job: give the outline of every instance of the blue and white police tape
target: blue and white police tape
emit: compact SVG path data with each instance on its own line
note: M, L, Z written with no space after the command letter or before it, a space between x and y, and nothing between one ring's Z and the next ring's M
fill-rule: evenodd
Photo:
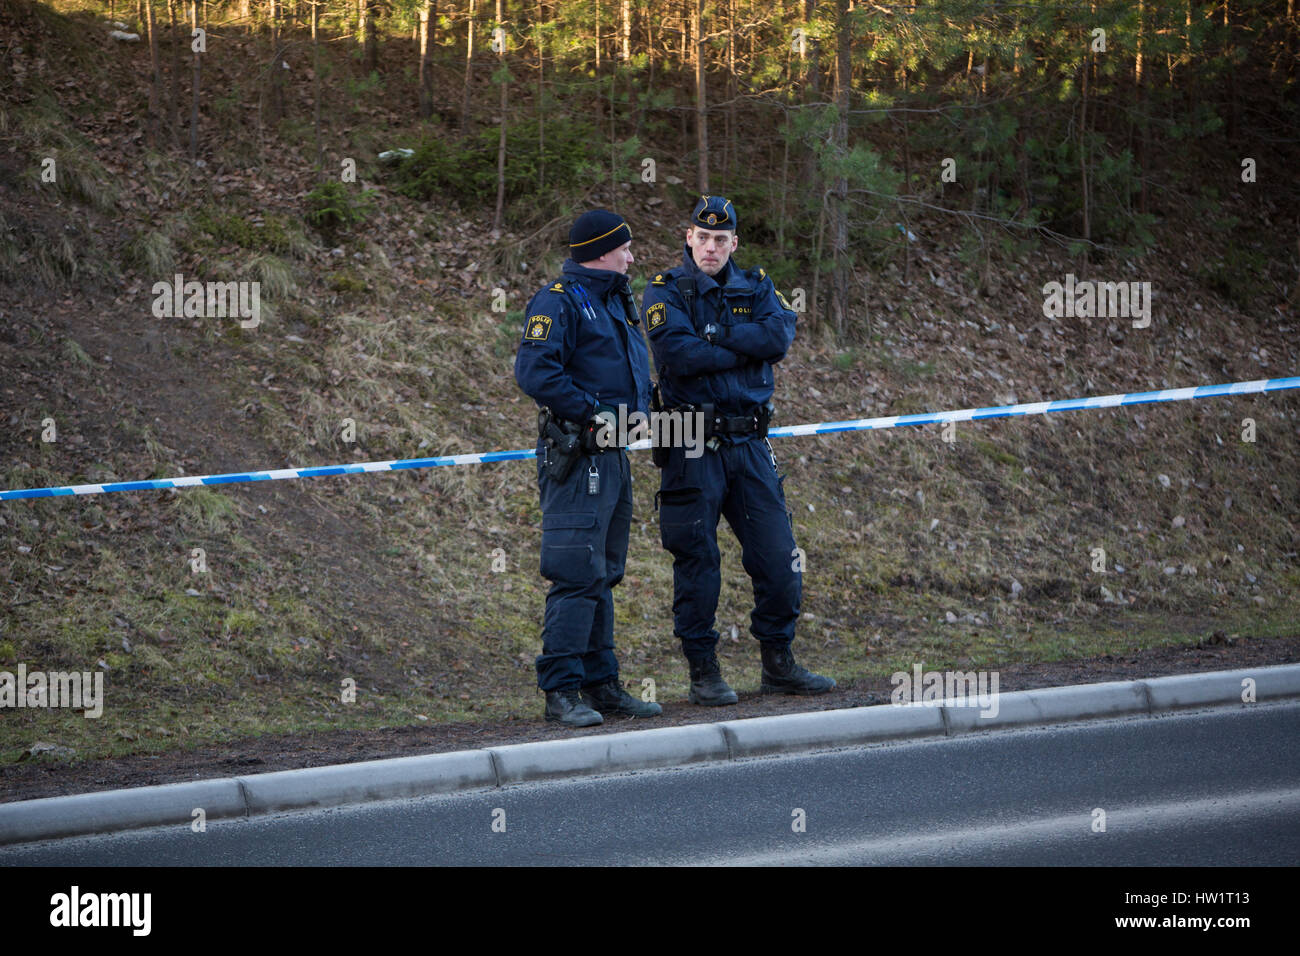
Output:
M1300 388L1300 376L1285 378L1068 399L1043 402L788 426L769 430L769 437L785 437L883 429L941 423L1046 414L1059 412L1258 393ZM536 458L535 449L516 450L423 458L197 476L0 491L0 500L95 494L327 476L475 464ZM629 445L630 451L650 448L649 438Z

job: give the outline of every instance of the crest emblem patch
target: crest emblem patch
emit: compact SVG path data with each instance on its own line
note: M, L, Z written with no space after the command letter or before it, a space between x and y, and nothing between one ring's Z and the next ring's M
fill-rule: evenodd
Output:
M548 338L552 323L552 319L544 315L535 315L528 318L524 335L525 340L538 341L544 341Z

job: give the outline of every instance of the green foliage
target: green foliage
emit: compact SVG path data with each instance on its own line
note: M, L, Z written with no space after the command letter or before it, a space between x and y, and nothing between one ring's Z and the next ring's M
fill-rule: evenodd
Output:
M524 310L510 310L500 314L497 331L497 337L493 344L494 355L499 358L512 357L519 347L524 318Z
M1222 258L1200 266L1196 273L1199 281L1244 311L1253 308L1255 296L1267 286L1268 261L1265 256L1242 245L1225 234L1228 230L1219 230L1224 233Z
M360 79L346 78L344 82L347 98L352 101L356 101L364 95L383 91L383 81L377 71L373 71L365 77ZM361 53L358 48L357 55Z
M124 251L124 258L127 264L136 268L148 275L168 275L174 270L176 254L175 249L168 235L162 231L151 229L136 234L128 243Z
M365 221L374 211L372 200L376 194L374 190L365 190L358 193L356 188L335 180L327 180L307 194L306 200L308 209L306 216L308 223L320 231L327 241L334 243L340 234Z
M599 159L604 141L589 120L558 116L546 118L544 148L539 148L536 117L508 125L505 177L507 202L515 203L525 196L535 197L543 163L547 190L563 190L603 177L606 173ZM481 208L494 202L497 189L497 152L499 128L485 128L466 144L459 144L435 137L425 141L395 169L395 190L416 199L446 198L465 208Z
M358 293L366 291L368 283L349 268L345 268L331 275L329 281L329 287L336 292L345 293Z
M196 228L205 233L219 245L234 245L249 251L280 254L294 252L299 246L283 219L272 215L266 215L260 225L237 212L223 212L211 206L197 212L194 221Z

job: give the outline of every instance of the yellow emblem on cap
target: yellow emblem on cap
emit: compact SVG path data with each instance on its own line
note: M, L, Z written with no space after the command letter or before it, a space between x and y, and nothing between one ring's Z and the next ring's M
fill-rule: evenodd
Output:
M708 224L711 225L715 225L718 220L717 214L710 213L707 218Z
M647 317L648 329L653 330L664 324L666 320L666 308L664 302L658 302L651 305L646 312Z
M525 340L538 341L544 341L548 338L552 322L550 317L543 315L535 315L528 318L524 336Z

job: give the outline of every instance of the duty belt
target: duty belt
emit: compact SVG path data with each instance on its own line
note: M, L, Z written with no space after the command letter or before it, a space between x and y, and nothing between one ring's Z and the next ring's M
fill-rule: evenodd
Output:
M699 406L684 406L683 411L703 413L706 439L722 436L746 435L755 434L760 439L766 437L769 423L772 415L772 406L758 406L751 414L739 416L727 416L716 413L714 406L710 404Z

